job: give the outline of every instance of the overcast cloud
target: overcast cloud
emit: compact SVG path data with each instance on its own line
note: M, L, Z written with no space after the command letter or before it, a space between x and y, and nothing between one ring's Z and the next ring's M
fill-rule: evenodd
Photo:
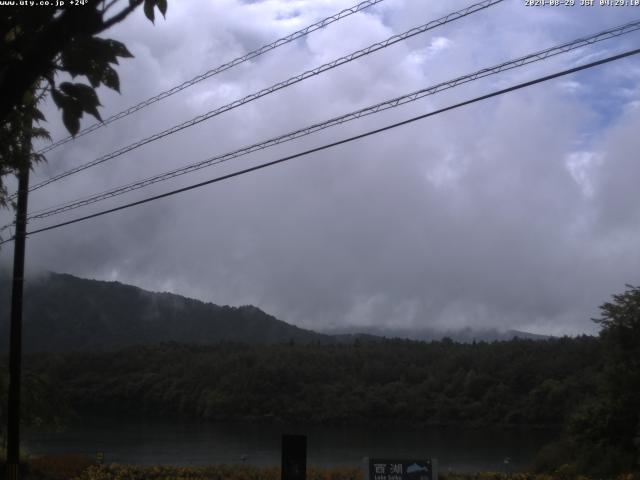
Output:
M638 197L640 129L640 59L633 58L519 91L258 172L122 212L29 238L27 263L31 271L50 270L138 285L147 289L170 291L221 304L253 304L288 322L318 330L329 326L368 325L517 328L542 333L594 333L598 306L629 284L640 284L640 211ZM38 191L30 197L32 211L196 161L528 53L639 18L640 7L526 7L523 0L507 0L501 4L315 77ZM120 62L122 95L101 90L104 117L350 5L354 0L290 1L170 0L167 18L152 25L139 11L107 35L125 42L136 58ZM348 18L212 79L48 154L49 164L38 166L33 183L333 59L472 3L458 0L386 0L378 6ZM104 203L32 224L32 229L199 181L352 135L584 62L637 47L640 34L635 33L523 68L507 72L377 115L145 189ZM58 112L49 104L46 113L54 139L65 135ZM0 260L8 265L12 248L2 248Z

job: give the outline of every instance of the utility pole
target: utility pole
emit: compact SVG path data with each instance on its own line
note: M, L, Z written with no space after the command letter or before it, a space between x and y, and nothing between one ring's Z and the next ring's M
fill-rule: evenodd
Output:
M16 213L16 223L14 241L14 255L12 289L10 335L9 370L8 413L7 428L7 480L19 480L20 474L20 409L22 342L22 315L25 253L27 214L27 203L28 199L31 139L29 135L25 134L25 141L22 145L26 156L21 159L21 165L18 172L18 191Z

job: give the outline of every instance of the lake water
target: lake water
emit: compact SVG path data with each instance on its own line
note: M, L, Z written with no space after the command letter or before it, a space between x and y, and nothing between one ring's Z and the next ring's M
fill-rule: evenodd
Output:
M105 419L85 421L80 425L72 426L61 432L25 432L24 445L31 454L77 453L95 456L96 452L104 452L104 462L138 465L169 465L192 466L216 464L239 464L243 455L247 464L260 466L279 465L281 434L305 434L308 440L308 465L326 467L350 466L360 467L364 457L438 458L440 471L518 471L526 469L533 460L538 449L554 437L555 432L535 430L465 430L449 428L418 431L369 427L310 427L271 425L202 423L180 421Z

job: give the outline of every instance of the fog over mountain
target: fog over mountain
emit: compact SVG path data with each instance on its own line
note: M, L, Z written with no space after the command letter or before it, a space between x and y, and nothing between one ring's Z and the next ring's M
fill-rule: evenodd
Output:
M252 306L232 307L209 304L169 293L154 293L117 282L106 282L83 279L64 274L48 273L25 285L24 349L28 352L53 352L111 350L134 345L151 345L166 342L209 344L232 342L248 344L311 343L331 343L330 337L289 325ZM1 279L0 328L8 331L9 307L9 278L5 276ZM0 347L0 351L7 351L9 335Z
M27 246L29 277L48 270L179 294L220 305L253 305L281 320L311 330L383 328L457 330L461 328L515 330L548 335L595 333L598 306L630 284L640 284L640 209L636 208L640 117L640 62L634 57L506 95L268 169L121 212L29 237ZM522 0L507 1L308 80L34 192L30 198L31 212L173 169L489 66L630 21L640 15L638 7L526 7ZM103 118L247 52L356 3L352 0L288 1L170 1L166 20L158 19L153 26L140 11L106 34L126 44L136 58L123 60L118 68L123 92L100 91ZM441 1L387 0L377 5L213 78L47 154L48 162L35 167L32 184L285 79L473 3L461 0ZM637 32L456 88L422 100L86 208L30 224L38 228L191 184L373 129L502 88L636 47L639 37ZM54 140L66 135L57 108L49 103L43 108ZM0 265L10 267L12 246L0 248ZM10 212L1 211L0 224L11 222Z
M83 279L66 274L48 273L26 283L23 336L25 352L109 351L135 345L155 345L168 342L209 345L228 342L253 345L294 344L336 344L360 342L379 342L383 336L428 340L438 340L446 335L461 342L504 340L514 338L515 332L479 331L467 330L442 332L432 331L348 330L319 333L286 323L251 305L238 307L220 306L168 293L151 292L117 282L108 282ZM9 332L10 278L5 272L0 278L0 330ZM8 334L0 344L0 352L8 350ZM520 338L536 338L536 336L519 333Z
M516 338L522 339L541 340L547 339L552 337L515 330L483 329L481 328L475 329L468 327L455 330L451 329L447 330L431 328L393 328L381 326L371 326L369 327L346 327L322 330L322 334L335 335L362 334L378 337L393 338L426 341L438 341L444 338L449 338L454 341L461 343L507 341Z

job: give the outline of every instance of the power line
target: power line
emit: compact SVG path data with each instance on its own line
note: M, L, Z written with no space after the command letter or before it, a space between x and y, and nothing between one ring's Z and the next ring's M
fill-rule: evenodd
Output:
M40 150L38 154L44 154L60 146L134 113L148 106L171 96L204 80L223 72L300 38L353 14L364 10L385 0L367 0L348 8L284 37L280 38L275 41L218 66L179 85L158 94L113 115L101 122L97 122L79 131L75 136L69 135Z
M378 42L367 47L295 76L228 104L198 116L192 119L150 136L84 164L49 178L32 186L29 191L34 191L49 184L122 155L147 144L197 124L228 111L272 93L285 88L322 73L417 35L467 16L500 3L505 0L485 0L418 27L413 28L401 34L395 35L381 42Z
M314 148L229 174L218 177L202 182L137 201L53 225L28 232L27 236L59 228L126 209L198 188L282 163L294 159L367 137L455 109L494 97L547 81L611 62L640 53L640 48L630 51L549 75L503 89L440 109L383 127ZM9 242L12 238L0 243L0 245Z
M605 40L617 37L640 29L640 19L590 36L581 38L490 67L407 94L352 112L257 143L189 165L87 197L36 212L27 217L31 220L41 219L88 205L146 187L150 185L221 163L311 134L324 129L396 107L481 78L540 61L559 54L564 53Z

